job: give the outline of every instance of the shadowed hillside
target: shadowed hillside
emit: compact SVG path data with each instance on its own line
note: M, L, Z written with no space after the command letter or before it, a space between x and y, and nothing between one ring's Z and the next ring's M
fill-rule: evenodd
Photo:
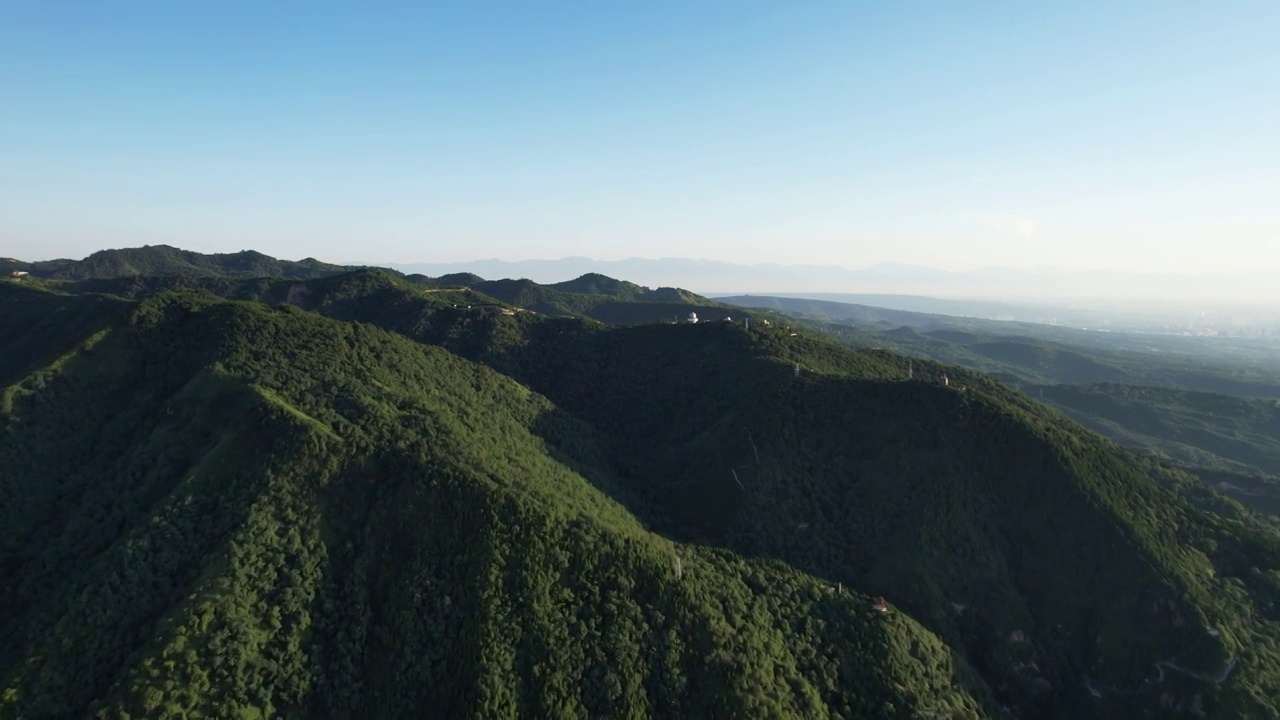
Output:
M834 341L857 348L880 347L985 372L1048 402L1074 419L1128 447L1165 458L1250 507L1275 515L1280 508L1280 464L1276 464L1275 433L1268 423L1273 402L1280 397L1280 373L1267 340L1197 338L1086 331L1024 323L1008 323L907 312L833 302L769 297L740 297L733 302L785 310Z
M1033 389L1037 397L1062 409L1071 417L1126 446L1145 449L1179 463L1211 485L1243 503L1269 513L1280 515L1280 401L1237 397L1162 388L1109 384L1078 386L1046 386Z
M1036 389L1039 396L1077 414L1125 428L1125 432L1149 445L1156 446L1172 457L1192 464L1215 465L1237 470L1254 469L1280 476L1280 400L1252 399L1172 389L1111 384L1082 386L1047 386Z

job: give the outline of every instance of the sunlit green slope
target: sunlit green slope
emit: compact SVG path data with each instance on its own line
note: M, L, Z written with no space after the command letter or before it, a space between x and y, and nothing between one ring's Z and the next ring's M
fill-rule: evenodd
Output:
M49 338L59 355L8 384L0 398L0 565L7 579L0 622L0 717L21 717L911 717L995 715L991 691L940 640L899 610L881 615L867 596L772 561L674 543L645 529L609 495L617 478L593 430L516 381L439 348L425 346L365 324L339 322L293 308L219 301L208 295L171 293L148 299L65 347L65 337Z

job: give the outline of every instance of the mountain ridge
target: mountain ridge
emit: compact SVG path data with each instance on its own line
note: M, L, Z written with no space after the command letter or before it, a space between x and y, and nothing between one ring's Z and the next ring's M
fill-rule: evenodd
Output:
M62 259L33 262L24 262L8 259L0 262L0 270L6 275L15 270L27 272L36 277L63 280L133 276L182 275L217 275L239 277L283 276L288 277L315 277L347 271L353 268L324 263L310 257L296 262L282 261L252 250L231 253L207 255L166 245L154 245L135 248L100 250L81 260Z
M161 712L393 715L445 708L452 716L625 714L810 717L1136 717L1173 709L1266 716L1280 673L1280 538L1273 526L1176 469L1132 454L983 374L884 350L840 348L819 330L773 323L600 322L583 315L521 312L472 287L437 287L386 271L362 270L320 278L175 278L0 283L0 330L25 350L0 362L0 461L5 468L0 564L17 583L0 626L0 715ZM665 304L609 299L640 310ZM165 550L166 532L188 539Z
M631 278L645 285L688 287L704 295L847 292L939 295L951 298L1047 299L1055 301L1072 298L1123 299L1156 299L1174 303L1220 301L1235 298L1252 302L1272 302L1280 298L1265 272L1191 274L1061 270L1049 268L984 268L953 272L924 266L884 263L858 268L816 264L746 263L687 258L636 258L604 260L574 257L557 259L509 261L496 260L426 263L389 263L394 268L410 273L441 274L465 270L492 277L527 277L548 284L589 273Z

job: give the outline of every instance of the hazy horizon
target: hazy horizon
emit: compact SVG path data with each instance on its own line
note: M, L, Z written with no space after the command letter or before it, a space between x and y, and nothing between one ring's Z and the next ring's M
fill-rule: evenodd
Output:
M0 253L24 262L41 262L55 260L81 260L99 252L161 246L206 254L233 254L241 252L257 252L282 260L296 261L309 258L334 265L396 268L414 266L452 265L461 266L490 263L518 264L525 263L555 263L567 261L585 261L594 263L655 262L667 261L705 263L720 263L749 267L764 267L771 266L797 268L805 267L834 268L854 271L881 268L929 270L953 274L960 274L989 270L1012 271L1045 271L1076 274L1102 274L1111 273L1131 275L1196 277L1235 275L1261 275L1271 271L1248 267L1232 270L1195 271L1186 269L1173 271L1148 268L1126 270L1096 266L1071 268L1045 264L1012 265L978 264L947 267L932 264L886 260L863 263L780 262L774 261L743 262L721 257L669 255L662 256L620 255L609 257L585 255L535 255L518 257L478 256L462 260L425 257L409 261L367 259L356 256L274 253L269 242L259 246L229 244L225 246L203 249L177 241L172 241L105 246L70 255L45 253L33 255Z
M356 258L275 255L277 259L295 261L310 258L337 265L383 267L410 274L442 275L467 272L489 279L527 279L546 284L568 281L589 273L598 273L650 287L679 287L707 295L903 295L942 299L1057 303L1080 301L1164 303L1174 306L1253 307L1280 307L1280 290L1271 273L1262 270L1192 273L1097 270L1068 270L1046 266L1030 267L990 266L951 271L925 265L882 262L862 266L762 263L735 263L709 258L682 257L601 259L582 256L512 260L488 258L457 262L396 263ZM78 260L83 258L25 257L21 261ZM242 248L229 252L265 252L259 248Z
M0 6L0 102L6 110L0 122L0 254L29 259L84 256L100 248L168 244L205 253L254 249L274 256L344 261L361 255L378 265L558 257L707 257L726 262L866 267L888 262L956 271L995 267L1166 273L1280 272L1280 94L1265 92L1280 71L1280 4L1116 3L1087 7L1014 4L920 8L826 0L798 5L762 2L654 3L632 9L584 2L534 6L499 2L452 7L375 9L324 2L264 4L230 1L209 6L119 4L71 8L28 1Z
M1063 270L1056 268L985 267L962 271L950 271L926 266L884 263L855 267L833 265L737 264L717 260L690 258L633 258L605 261L581 257L516 261L488 259L456 263L393 263L388 266L404 272L432 275L469 271L487 279L526 278L542 283L562 282L592 271L651 287L669 286L686 288L706 295L756 294L897 294L959 299L1067 301L1071 300L1156 301L1174 304L1211 302L1215 305L1280 305L1280 288L1266 271L1240 271L1225 273L1129 273L1122 271Z

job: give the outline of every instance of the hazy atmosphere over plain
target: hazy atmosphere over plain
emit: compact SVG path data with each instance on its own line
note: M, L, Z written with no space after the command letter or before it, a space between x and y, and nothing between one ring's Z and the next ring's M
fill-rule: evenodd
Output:
M254 249L282 257L390 263L542 258L703 257L742 263L815 263L860 267L882 262L915 263L945 269L1023 266L1170 272L1280 271L1280 42L1280 5L1274 2L1089 4L778 2L425 4L416 8L330 3L3 3L0 10L0 253L28 259L80 257L101 248L166 243L209 253Z

